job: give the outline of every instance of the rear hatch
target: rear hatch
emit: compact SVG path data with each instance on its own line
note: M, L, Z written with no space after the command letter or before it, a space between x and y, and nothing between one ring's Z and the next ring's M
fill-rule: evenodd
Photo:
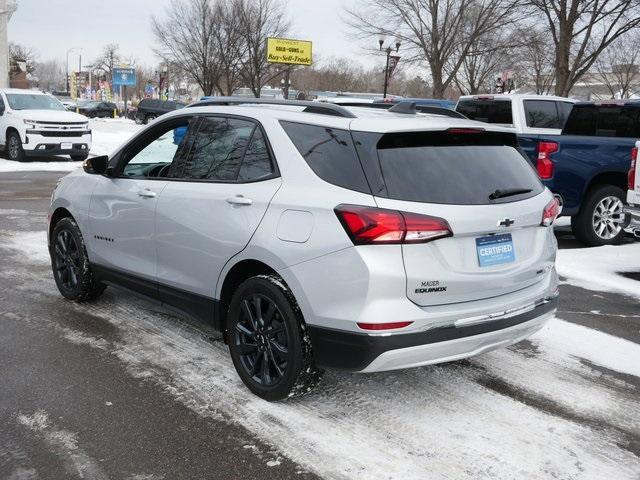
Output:
M547 227L541 226L543 211L552 199L551 194L545 190L531 166L517 149L515 135L510 133L486 132L479 129L456 128L445 131L374 134L354 133L370 177L377 173L383 184L375 198L379 207L441 218L447 221L454 235L425 243L403 244L402 248L407 280L407 297L420 306L430 306L471 301L498 296L526 288L541 280L555 258ZM377 156L376 168L372 170L370 160Z

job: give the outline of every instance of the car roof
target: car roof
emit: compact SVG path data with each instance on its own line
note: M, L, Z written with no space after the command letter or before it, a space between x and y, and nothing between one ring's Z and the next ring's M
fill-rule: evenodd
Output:
M501 94L485 94L465 95L460 97L459 100L465 100L483 98L489 98L496 100L509 100L513 99L532 100L552 100L570 102L577 102L577 100L569 98L550 95L532 94L510 93L505 93Z
M186 110L178 110L168 113L166 117L183 115L189 111L196 113L211 113L235 115L250 117L262 122L271 120L280 121L288 121L358 131L382 133L409 131L440 130L451 128L470 128L513 133L512 129L505 128L471 120L448 117L442 115L417 113L413 114L396 113L388 110L376 109L364 107L342 107L352 113L350 117L314 112L304 112L305 106L242 103L238 105L215 105L191 106Z

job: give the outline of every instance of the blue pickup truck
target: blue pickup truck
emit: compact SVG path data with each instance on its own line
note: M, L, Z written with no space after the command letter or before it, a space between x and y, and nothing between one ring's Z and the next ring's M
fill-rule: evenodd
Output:
M626 224L624 208L631 159L636 140L640 138L640 101L609 101L605 102L579 102L574 104L562 131L562 135L519 135L519 142L522 149L536 168L544 184L560 199L563 215L571 217L572 230L577 239L589 246L616 244L622 241Z

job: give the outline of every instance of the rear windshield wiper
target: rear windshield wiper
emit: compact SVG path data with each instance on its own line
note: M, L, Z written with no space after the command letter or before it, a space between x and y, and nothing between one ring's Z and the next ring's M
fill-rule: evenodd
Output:
M520 188L511 188L509 189L497 189L489 195L489 200L493 200L506 197L511 196L528 193L532 191L532 189Z

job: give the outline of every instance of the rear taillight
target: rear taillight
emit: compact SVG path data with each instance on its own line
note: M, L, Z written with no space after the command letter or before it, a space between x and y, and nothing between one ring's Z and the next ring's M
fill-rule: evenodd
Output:
M335 208L335 212L349 236L355 245L378 244L391 244L424 243L440 238L452 236L453 234L447 221L441 218L400 211L353 205L340 205Z
M401 322L377 323L357 323L358 327L365 330L377 331L386 330L391 330L396 329L403 328L412 324L412 321L405 321Z
M635 190L635 185L636 169L637 163L638 147L633 147L631 153L631 163L630 168L628 174L628 190Z
M555 197L552 201L547 204L543 211L542 219L541 224L543 226L551 226L559 214L560 212L560 205L558 199Z
M541 179L549 179L553 177L554 166L550 156L554 153L558 151L558 144L555 142L539 142L538 147L537 170L538 174Z

